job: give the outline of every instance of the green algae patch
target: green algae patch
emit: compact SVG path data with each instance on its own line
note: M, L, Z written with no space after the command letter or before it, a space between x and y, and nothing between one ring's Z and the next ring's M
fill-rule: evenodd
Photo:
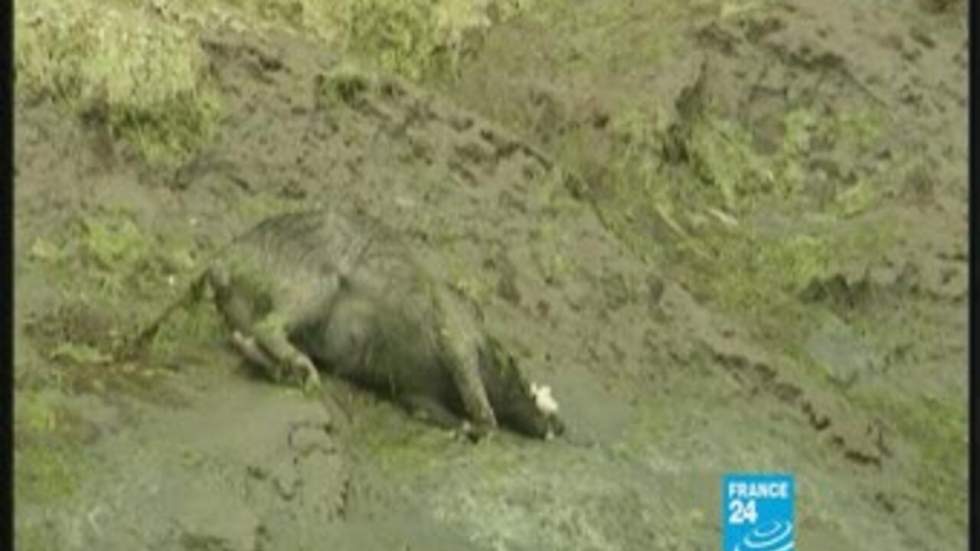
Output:
M367 63L414 80L452 78L463 58L476 52L487 29L526 10L526 2L449 0L352 0L328 2L282 0L267 2L251 0L193 2L184 0L170 2L119 0L107 4L93 1L41 0L15 6L16 39L15 58L17 92L29 102L50 101L99 131L111 149L121 141L152 167L170 167L184 164L215 138L225 110L222 94L211 75L210 61L198 42L201 34L215 28L266 35L290 31L312 41L327 50L361 58Z
M792 179L777 178L764 158L755 152L751 145L752 137L746 129L733 121L717 117L706 117L693 126L688 148L691 153L692 166L696 175L713 192L706 199L731 212L741 211L745 202L760 194L776 194L785 195L794 191Z
M30 551L44 551L52 549L58 549L60 545L57 535L52 531L46 527L41 525L33 525L29 526L16 526L14 532L14 548L19 550Z
M16 34L15 62L17 91L29 98L46 98L88 121L104 126L113 138L129 142L145 161L154 164L178 163L185 160L212 137L221 111L220 97L207 79L207 62L192 30L161 20L145 10L119 1L108 6L101 3L42 0L17 5L15 12Z
M526 9L523 2L485 0L476 2L468 0L352 0L344 3L341 17L346 49L377 64L383 69L413 80L452 77L458 71L461 60L478 52L484 34L494 24L512 17Z
M377 61L382 68L417 80L425 75L448 69L452 62L452 50L441 40L433 2L384 0L363 0L350 3L346 21L349 32L349 43L353 50Z
M449 431L435 429L419 421L406 418L402 412L392 406L386 405L382 407L365 408L360 411L357 424L372 428L369 430L355 430L359 435L352 444L357 453L387 476L402 480L414 478L420 473L432 470L440 463L440 458L454 445L453 437Z
M77 492L86 460L82 452L77 422L67 411L57 405L57 396L52 393L42 393L21 391L16 393L14 418L15 434L14 458L15 466L15 495L17 500L34 504L51 502L72 497Z
M47 359L63 367L69 379L86 387L125 367L126 349L138 326L133 319L148 321L172 302L189 293L188 281L197 271L194 246L190 240L178 234L157 234L138 225L135 213L123 209L106 207L74 218L53 233L37 238L30 249L28 260L43 266L52 282L60 290L61 300L49 309L35 313L25 322L25 332ZM173 352L180 342L208 340L220 333L220 321L204 308L184 308L174 314L158 334L150 349L157 355ZM139 379L139 386L151 386L150 382Z
M718 247L719 262L729 268L716 274L711 284L719 301L733 310L745 309L754 310L761 305L770 304L775 295L781 293L788 296L796 295L812 280L827 273L831 257L831 245L824 239L809 235L795 235L786 237L764 238L750 234L737 240L729 239Z
M21 449L15 448L14 460L17 468L15 475L15 495L17 500L31 503L48 502L70 497L77 491L79 483L79 474L73 464L74 459L80 454L77 448L67 445L40 444L31 446L25 446Z
M966 527L967 493L967 480L965 476L968 458L966 404L923 398L909 398L879 391L868 390L855 396L854 401L868 411L872 411L894 424L901 436L917 450L920 458L912 468L912 483L920 495L928 496L928 501L942 510L944 516L953 520L962 527Z
M67 293L113 301L153 296L161 287L168 285L168 278L186 267L190 261L190 241L176 237L163 239L142 228L138 223L136 214L125 209L106 206L84 215L78 215L53 233L38 237L30 248L28 259L44 266L63 284L62 289Z
M778 121L779 134L774 147L760 148L758 134L744 121L718 113L708 100L672 117L663 110L626 109L611 115L609 126L612 143L608 161L594 179L590 193L604 224L640 257L667 266L690 283L695 294L737 314L765 318L778 314L775 307L792 307L799 293L814 279L826 276L843 259L864 253L869 241L886 245L876 229L867 236L860 230L849 233L831 229L842 221L856 218L882 203L882 185L899 167L883 163L875 170L844 170L843 153L868 155L886 128L882 113L871 108L826 114L805 106L789 110ZM577 162L573 154L566 162Z

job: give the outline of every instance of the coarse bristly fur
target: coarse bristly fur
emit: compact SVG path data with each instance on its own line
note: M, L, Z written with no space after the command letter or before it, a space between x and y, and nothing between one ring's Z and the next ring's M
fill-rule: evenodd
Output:
M379 221L363 215L345 215L332 209L277 215L263 221L237 239L214 260L200 279L213 287L217 306L234 332L237 349L274 378L304 381L309 386L318 386L317 367L394 399L417 417L438 425L465 429L478 437L500 424L529 436L544 438L564 432L549 388L526 382L514 359L496 339L484 334L467 303L426 271L396 234Z

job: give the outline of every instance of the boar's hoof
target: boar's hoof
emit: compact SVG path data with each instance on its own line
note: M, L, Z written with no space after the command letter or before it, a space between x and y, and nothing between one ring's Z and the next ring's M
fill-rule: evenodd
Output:
M317 391L321 388L321 382L316 368L312 361L305 354L296 354L289 359L289 379L298 382L305 392L309 393Z
M475 443L486 440L489 440L494 431L493 426L484 423L474 424L467 420L462 422L457 430L457 434L462 436L471 442Z

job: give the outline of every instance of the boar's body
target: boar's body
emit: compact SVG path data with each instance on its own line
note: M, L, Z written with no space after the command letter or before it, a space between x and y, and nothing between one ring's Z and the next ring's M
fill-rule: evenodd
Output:
M469 307L454 293L431 277L394 233L374 219L326 210L279 215L268 219L234 241L202 276L214 288L216 304L235 333L233 340L244 355L267 370L273 378L300 378L317 384L316 367L391 397L417 416L439 425L470 427L477 436L496 426L498 421L524 434L541 437L562 432L561 424L552 411L543 410L509 354L495 340L482 334ZM469 418L475 426L460 422Z

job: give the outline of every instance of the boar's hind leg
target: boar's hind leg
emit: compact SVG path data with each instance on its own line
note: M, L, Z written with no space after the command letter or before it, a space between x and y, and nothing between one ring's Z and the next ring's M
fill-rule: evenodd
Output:
M233 331L233 343L242 355L260 367L272 378L278 381L286 378L299 380L308 389L319 388L320 382L315 367L309 358L289 342L286 336L285 323L273 312L256 322L252 299L242 293L235 290L229 271L221 266L215 266L208 271L207 278L215 294L216 305Z
M238 353L252 363L260 367L267 373L272 373L276 368L274 361L264 352L258 346L253 337L247 336L237 330L233 330L231 341L233 345Z
M447 293L441 293L439 297L441 313L438 334L441 349L448 360L446 366L459 393L465 410L472 420L479 426L486 429L496 428L497 422L480 375L479 366L478 347L479 337L460 311L459 307Z
M269 371L273 378L278 381L283 379L300 382L303 386L309 389L315 389L321 386L316 368L308 356L291 344L288 340L284 322L273 313L253 326L252 335L260 348L272 361L274 368Z

